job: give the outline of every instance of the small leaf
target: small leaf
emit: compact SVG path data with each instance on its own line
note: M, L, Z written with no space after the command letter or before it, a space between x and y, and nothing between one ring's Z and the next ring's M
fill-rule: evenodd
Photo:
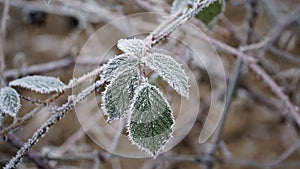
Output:
M119 76L112 81L106 88L103 95L102 100L102 104L103 102L102 108L104 112L104 114L108 116L108 121L109 121L122 118L127 112L129 110L132 100L134 96L134 93L137 87L139 79L139 71L136 67L132 69L128 69L119 74Z
M19 95L16 90L10 87L5 87L0 90L0 106L1 114L2 112L11 116L16 117L17 114L21 106L20 102L20 98Z
M178 94L188 97L189 93L188 88L189 87L188 83L188 79L184 71L180 66L172 57L165 55L157 53L150 53L141 61L144 61L147 66L154 70L158 72L161 77L168 82L168 84L176 90Z
M120 39L117 44L118 48L124 52L125 54L129 54L131 56L140 57L138 58L142 57L145 49L145 45L143 41L144 40L138 39Z
M168 103L159 90L154 86L147 83L141 86L135 97L134 102L131 107L131 115L129 124L128 128L130 140L135 144L137 144L140 149L144 150L149 153L154 157L156 157L162 148L168 141L171 137L173 130L172 130L174 122L172 111Z
M138 60L134 58L128 56L130 55L127 54L121 54L123 55L119 55L114 58L109 60L107 64L104 65L104 68L103 73L100 77L106 80L110 81L117 77L118 76L120 72L122 72L127 69L131 68L136 67L137 63L138 65Z
M196 19L197 18L203 22L206 26L210 27L212 26L211 22L213 22L222 11L224 4L223 5L224 1L222 0L217 0L212 3L212 4L205 8L196 15Z
M57 78L45 76L41 76L35 75L33 76L29 76L12 81L8 84L11 86L17 86L32 90L33 91L44 94L44 93L57 92L61 92L65 89L66 85Z

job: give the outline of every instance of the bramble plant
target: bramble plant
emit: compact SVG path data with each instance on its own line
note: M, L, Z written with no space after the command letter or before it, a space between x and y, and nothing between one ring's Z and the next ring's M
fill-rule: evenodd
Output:
M188 78L178 62L170 56L160 53L152 52L143 39L120 39L116 45L124 53L115 57L103 66L103 71L98 86L102 86L104 82L109 82L102 94L102 110L107 117L107 121L122 119L125 115L129 116L127 127L129 138L131 142L155 158L164 145L168 142L172 135L173 131L174 119L170 105L159 89L154 85L149 83L145 70L150 69L157 73L179 94L188 98L189 93L188 88ZM2 117L6 114L16 117L20 107L20 97L16 90L12 88L17 86L31 90L38 93L45 94L52 92L61 93L69 88L57 78L44 76L36 76L29 76L11 81L8 87L1 89L0 96L0 103L1 117L0 122L2 121ZM189 1L175 0L173 3L172 14L184 8L202 2L200 1ZM198 15L204 12L203 17L208 19L203 23L207 24L220 13L213 13L213 17L208 11L203 10ZM215 3L209 2L203 1L204 9L209 8L211 3L215 9ZM78 102L86 96L75 101L71 100L74 97L69 97L69 102ZM35 132L37 137L43 134L43 130ZM70 80L70 85L77 80ZM56 123L49 120L49 125ZM50 4L50 0L45 2Z
M49 119L45 121L35 133L24 144L17 152L17 154L6 164L5 169L15 168L31 147L42 137L47 133L49 129L61 119L79 103L89 95L104 85L106 87L102 93L101 108L106 116L107 122L111 122L115 120L127 119L127 130L129 140L139 148L154 158L158 155L171 138L174 130L174 118L172 109L164 94L149 78L153 72L157 74L171 87L181 96L189 98L189 78L179 63L171 56L161 53L155 52L152 47L167 37L174 31L189 19L194 16L201 21L209 29L213 28L219 15L224 9L225 0L174 0L172 6L171 15L163 22L149 35L144 40L135 38L131 39L121 39L117 41L117 46L123 53L112 58L108 62L92 71L80 77L70 80L68 84L64 84L59 78L37 75L25 77L13 80L6 86L0 89L0 127L5 116L11 116L18 122L18 113L21 107L21 98L27 99L37 104L42 107L45 106L53 113ZM270 87L280 98L284 98L285 103L290 112L296 117L298 123L300 124L300 119L298 112L285 94L280 90L278 86L256 62L256 60L233 48L218 42L214 41L214 44L225 51L229 51L239 57L267 83ZM69 95L66 103L59 106L50 107L52 102L67 91L89 79L100 76L100 78L81 91L76 94ZM27 89L40 94L45 94L54 93L54 95L44 102L22 96L12 87L18 87ZM1 130L3 136L23 124L26 120L21 120L14 126L7 130ZM44 0L48 5L51 0ZM217 126L218 122L212 125Z
M122 118L124 115L129 114L128 129L129 139L140 148L145 150L154 157L158 154L160 149L165 145L171 136L174 122L174 118L169 104L158 88L148 82L148 78L145 74L145 69L147 67L155 71L172 87L176 90L178 94L188 97L188 79L184 71L176 61L172 57L159 53L151 52L147 51L143 40L137 39L122 39L118 41L118 48L124 52L124 54L119 55L112 59L105 65L101 79L104 79L110 82L103 93L102 104L103 102L102 108L104 112L108 117L108 121L110 121Z

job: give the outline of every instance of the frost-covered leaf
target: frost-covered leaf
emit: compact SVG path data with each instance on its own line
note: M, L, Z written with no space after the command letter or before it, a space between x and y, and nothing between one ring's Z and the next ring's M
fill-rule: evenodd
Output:
M108 63L104 65L104 69L102 74L101 77L102 78L108 81L110 81L117 77L119 73L124 71L124 70L133 68L134 66L135 68L138 63L138 60L129 56L128 54L121 54L123 55L119 55L114 58L109 60Z
M210 22L215 22L215 20L217 17L222 11L224 5L224 1L222 0L216 0L216 1L212 3L212 4L205 8L196 15L196 19L197 18L203 22L207 27L212 27L213 25L214 24Z
M168 84L172 87L181 95L188 97L189 93L188 88L189 87L188 83L188 79L184 71L179 64L172 57L165 55L157 53L149 53L143 60L147 66L154 70L158 72L161 77L168 82Z
M187 6L187 0L174 0L172 4L171 13L173 14L177 12L186 6Z
M127 112L129 109L132 102L133 96L134 98L134 93L137 87L139 79L139 71L136 67L132 69L128 69L119 74L106 88L103 95L102 100L102 108L104 112L108 117L108 121L109 121L122 118Z
M32 76L27 76L10 82L9 85L12 86L17 86L32 90L33 91L44 94L45 93L56 92L60 92L64 90L66 86L66 85L57 78L53 77L43 76L36 75Z
M125 54L129 54L131 56L140 57L138 58L142 57L145 49L145 45L143 41L144 40L138 39L120 39L118 42L117 47L125 53Z
M20 98L19 95L16 90L10 87L5 87L0 90L0 112L3 113L7 114L11 116L16 117L17 114L21 106L20 102Z
M173 117L172 111L167 100L163 96L159 90L159 89L154 86L147 83L143 85L139 88L134 100L135 100L130 109L131 115L129 122L128 128L130 140L135 144L137 144L140 149L144 150L149 153L154 157L156 157L163 146L167 143L171 136L173 131L174 118Z

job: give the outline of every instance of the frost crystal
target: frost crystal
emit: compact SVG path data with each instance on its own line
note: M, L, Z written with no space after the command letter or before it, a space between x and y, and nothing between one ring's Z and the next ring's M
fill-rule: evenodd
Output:
M29 76L19 79L13 81L8 84L11 86L17 86L32 90L33 91L44 94L44 93L57 92L61 92L65 89L66 85L57 78L45 76L40 76L37 75L33 76Z
M145 64L151 68L152 69L158 72L161 77L168 82L168 84L176 90L178 94L188 97L189 93L188 89L189 85L188 84L188 80L187 76L184 71L181 67L172 57L165 55L157 53L148 53L144 60Z
M119 55L114 58L109 60L107 64L105 65L104 66L103 74L101 76L102 79L110 81L117 77L120 73L127 69L136 67L138 63L138 60L134 58L130 57L126 54L121 54L123 55Z
M174 14L175 13L187 5L187 0L174 0L172 4L171 13Z
M131 107L131 115L128 128L130 140L140 148L144 150L148 153L155 157L156 157L163 146L167 143L173 132L172 128L174 123L174 119L172 113L172 111L168 103L159 90L159 89L154 86L147 83L141 86L138 91L135 97L134 102Z
M16 117L17 114L21 106L20 101L19 95L16 90L10 87L5 87L0 90L0 112L3 113L7 114L11 116Z
M142 57L145 49L145 45L143 41L144 40L138 39L120 39L117 44L118 48L124 52L125 54L129 54L130 56L134 56L139 58Z
M108 121L119 119L125 115L129 109L130 106L133 98L134 97L134 93L137 87L139 79L139 71L136 67L132 69L128 69L119 74L119 76L114 79L106 88L103 95L102 100L102 108L104 112L108 117Z

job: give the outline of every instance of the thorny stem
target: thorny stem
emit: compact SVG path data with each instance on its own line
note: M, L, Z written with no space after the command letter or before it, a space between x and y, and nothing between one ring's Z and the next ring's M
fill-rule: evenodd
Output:
M31 119L35 114L41 110L41 108L45 106L45 104L41 104L25 115L15 123L14 123L7 127L2 129L0 132L0 136L6 135L7 133L23 124L27 121ZM87 80L100 74L103 68L104 67L98 67L92 71L78 78L74 78L71 80L70 81L65 90L66 91ZM63 92L55 95L54 95L45 101L45 103L49 105L59 97L65 93Z
M37 167L44 169L53 169L48 163L48 161L44 160L42 156L38 153L32 150L29 150L28 153L28 158L29 158L35 163ZM23 143L19 138L14 135L10 133L7 136L8 143L9 141L13 146L17 148L21 148L23 144Z
M91 86L87 88L82 92L77 95L77 97L70 97L67 103L63 105L58 109L56 113L47 120L33 135L23 146L22 148L18 150L17 154L7 163L4 169L10 169L15 167L20 161L26 152L37 142L39 138L46 134L49 128L57 122L69 112L74 106L97 88L103 84L103 81L98 81ZM164 30L160 33L156 35L154 30L155 39L153 36L148 36L148 40L150 38L149 45L146 46L150 48L162 40L179 27L183 24L190 18L216 0L203 0L198 2L193 8L181 16L179 17L174 17L174 22L170 22ZM70 81L70 82L67 86L71 88L78 83L78 81Z
M160 26L156 29L145 39L146 43L146 47L150 48L152 47L159 42L167 37L178 28L182 25L188 20L199 12L203 9L211 4L217 0L201 0L203 1L198 0L198 2L191 8L193 9L188 10L183 14L180 16L174 15L172 16L160 25L164 25L164 29L161 29L161 26Z
M207 155L210 156L214 154L217 149L221 136L228 114L231 105L233 94L236 88L238 79L240 75L242 67L243 67L243 62L242 58L239 57L236 62L235 65L233 77L231 78L229 83L228 90L225 101L225 105L220 122L217 129L216 129L215 133L212 138L212 144L213 144L212 148L208 150ZM247 31L246 33L246 37L242 43L241 45L243 46L249 44L252 36L251 28L252 29L254 28L254 24L256 20L257 16L257 10L256 12L258 0L251 0L247 3L249 3L249 11L248 18L246 21L245 26ZM208 162L205 167L209 169L210 168L212 168L213 164L213 163Z
M50 117L33 135L30 139L28 139L26 143L20 148L15 156L8 162L4 168L5 169L11 169L15 168L17 164L21 161L22 158L25 154L32 146L38 142L39 138L43 137L47 132L51 126L55 124L61 119L71 110L81 101L94 91L100 87L104 82L102 80L98 80L92 85L88 87L77 95L78 96L70 96L67 103L64 104L56 110L55 114Z

